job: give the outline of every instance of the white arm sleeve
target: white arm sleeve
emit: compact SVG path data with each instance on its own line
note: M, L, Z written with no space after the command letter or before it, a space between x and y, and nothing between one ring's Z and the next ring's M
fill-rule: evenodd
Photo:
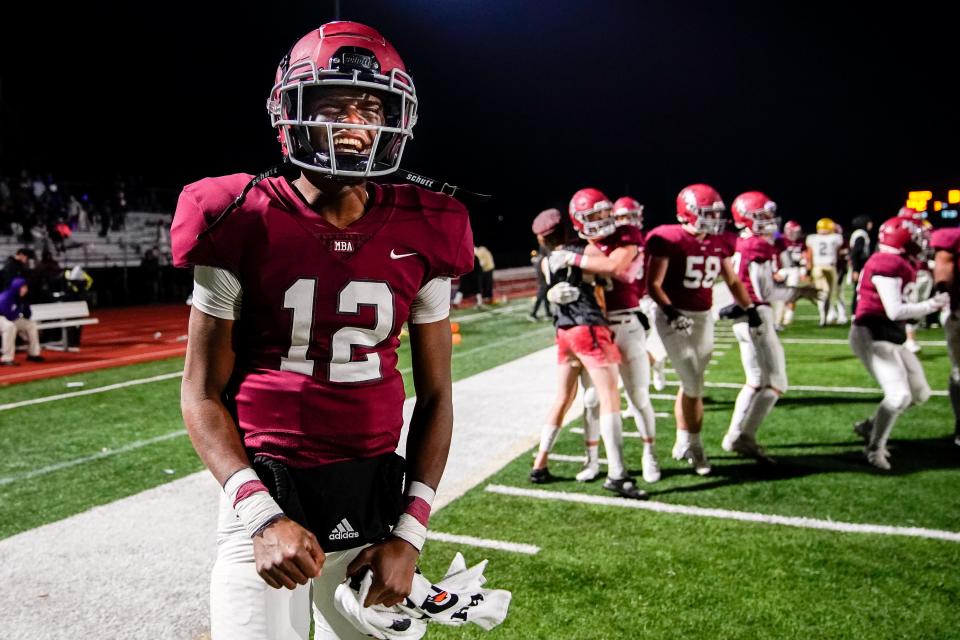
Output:
M920 318L932 312L933 307L929 300L916 303L903 303L901 297L902 278L873 275L871 280L880 298L885 312L890 320L901 321Z
M239 317L241 304L242 292L241 284L234 274L221 268L205 266L195 266L194 271L194 287L192 299L192 304L201 311L213 317L230 320L235 320Z
M411 305L409 318L409 322L413 324L424 324L438 321L448 317L450 309L451 285L449 278L435 278L427 283L418 293Z
M793 297L793 292L790 288L777 285L773 278L773 270L771 261L766 261L762 263L752 262L748 265L749 275L754 291L762 301L766 302L781 301L790 301Z

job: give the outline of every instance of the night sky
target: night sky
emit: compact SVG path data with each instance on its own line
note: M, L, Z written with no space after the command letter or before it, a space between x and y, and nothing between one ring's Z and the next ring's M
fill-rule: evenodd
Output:
M507 264L520 264L533 244L528 223L541 208L564 205L577 188L596 185L613 198L628 193L646 204L647 227L674 220L674 195L686 184L703 181L715 185L729 204L740 191L760 188L779 203L781 215L809 223L825 215L844 223L861 212L881 220L895 213L910 189L929 189L944 200L947 188L960 188L960 20L913 2L900 11L840 9L827 3L551 2L436 0L373 1L341 0L341 18L363 21L380 30L398 48L416 82L421 116L403 162L407 168L495 195L493 202L472 208L476 236ZM118 173L144 176L148 185L177 187L205 176L265 169L280 158L264 107L277 63L295 39L334 16L334 2L324 2L136 3L110 8L73 7L62 10L37 1L4 10L0 56L0 165L6 173L23 168L52 172L60 179L100 179Z

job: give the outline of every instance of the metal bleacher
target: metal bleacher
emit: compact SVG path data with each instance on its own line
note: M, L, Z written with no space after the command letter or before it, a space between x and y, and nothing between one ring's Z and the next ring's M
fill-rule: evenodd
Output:
M161 254L169 254L169 229L171 214L136 212L129 212L126 217L124 230L110 231L102 238L96 230L75 232L64 242L66 253L55 252L55 256L62 265L69 266L79 265L85 268L120 266L134 267L139 265L145 251L157 246ZM22 247L33 248L39 259L45 240L52 250L52 242L34 230L34 241L25 243L15 235L0 235L0 264Z

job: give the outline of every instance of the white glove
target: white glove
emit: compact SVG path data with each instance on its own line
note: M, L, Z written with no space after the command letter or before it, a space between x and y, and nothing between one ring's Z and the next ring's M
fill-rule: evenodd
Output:
M580 289L567 282L561 282L551 287L547 292L546 297L548 301L554 304L561 305L569 304L578 300L581 294Z
M580 261L581 256L575 252L559 249L551 252L548 259L549 263L550 272L556 272L570 265L577 265Z
M948 292L940 292L931 297L928 301L930 308L930 312L938 311L945 308L949 309L950 303L950 297Z
M670 323L671 327L677 332L687 336L691 335L694 324L693 320L687 316L679 313Z

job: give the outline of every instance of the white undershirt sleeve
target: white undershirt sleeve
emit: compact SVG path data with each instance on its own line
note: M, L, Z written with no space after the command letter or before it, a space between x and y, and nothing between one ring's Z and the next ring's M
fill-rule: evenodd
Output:
M890 320L897 321L903 321L922 317L932 312L933 308L929 301L910 303L904 303L901 298L902 278L874 275L871 280L880 298L885 312Z
M191 304L207 315L223 319L234 320L239 318L242 294L241 284L234 274L224 269L206 266L195 266L194 271L194 286Z
M767 302L782 301L788 301L792 299L794 294L792 289L788 287L780 286L774 281L773 276L772 261L766 261L761 263L757 262L751 262L748 267L750 280L755 292L761 301Z
M411 304L409 322L413 324L424 324L439 321L449 316L450 308L451 283L449 278L435 278L422 287Z

